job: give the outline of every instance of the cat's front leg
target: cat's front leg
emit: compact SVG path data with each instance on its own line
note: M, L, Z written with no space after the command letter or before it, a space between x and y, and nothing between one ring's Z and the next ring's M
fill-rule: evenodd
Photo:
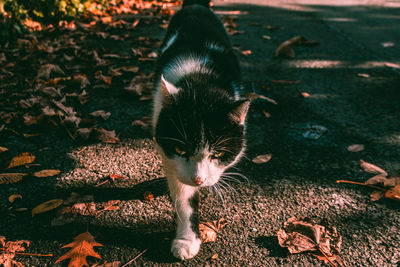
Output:
M173 206L176 212L177 230L176 238L173 241L171 249L172 254L177 258L182 260L189 259L195 256L199 251L201 242L200 238L199 229L198 213L199 197L198 189L195 187L183 184L176 179L172 178L168 179Z

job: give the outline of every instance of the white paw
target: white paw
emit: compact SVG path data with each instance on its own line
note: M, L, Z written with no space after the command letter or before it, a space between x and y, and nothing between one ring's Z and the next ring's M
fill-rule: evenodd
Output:
M199 239L189 239L191 240L185 239L175 239L172 244L171 251L174 256L175 257L181 260L184 260L192 258L197 254L200 248L201 240Z

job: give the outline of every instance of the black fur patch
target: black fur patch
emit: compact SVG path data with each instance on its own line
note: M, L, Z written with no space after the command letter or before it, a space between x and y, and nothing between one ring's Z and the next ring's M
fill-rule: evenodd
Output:
M197 238L200 238L199 225L199 217L198 213L199 205L199 194L200 193L196 192L195 193L189 200L190 205L193 211L190 217L190 222L192 231L194 232Z

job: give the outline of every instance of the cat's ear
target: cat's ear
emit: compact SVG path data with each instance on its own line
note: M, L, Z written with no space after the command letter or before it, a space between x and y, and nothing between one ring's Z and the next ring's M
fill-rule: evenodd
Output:
M242 100L240 100L236 101L233 108L232 109L228 114L229 118L234 122L240 125L244 125L245 120L247 113L249 109L250 104L250 100L246 99Z
M161 75L161 86L162 98L163 105L166 105L171 103L172 101L172 95L177 93L178 91L178 90L174 85L170 83L165 79L163 75Z

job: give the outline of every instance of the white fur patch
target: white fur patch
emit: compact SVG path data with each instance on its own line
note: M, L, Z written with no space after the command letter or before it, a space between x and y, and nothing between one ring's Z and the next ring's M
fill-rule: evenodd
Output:
M175 84L183 77L188 74L195 73L212 74L213 72L210 66L210 59L206 56L187 55L185 56L181 56L174 59L163 71L165 77L170 83Z

